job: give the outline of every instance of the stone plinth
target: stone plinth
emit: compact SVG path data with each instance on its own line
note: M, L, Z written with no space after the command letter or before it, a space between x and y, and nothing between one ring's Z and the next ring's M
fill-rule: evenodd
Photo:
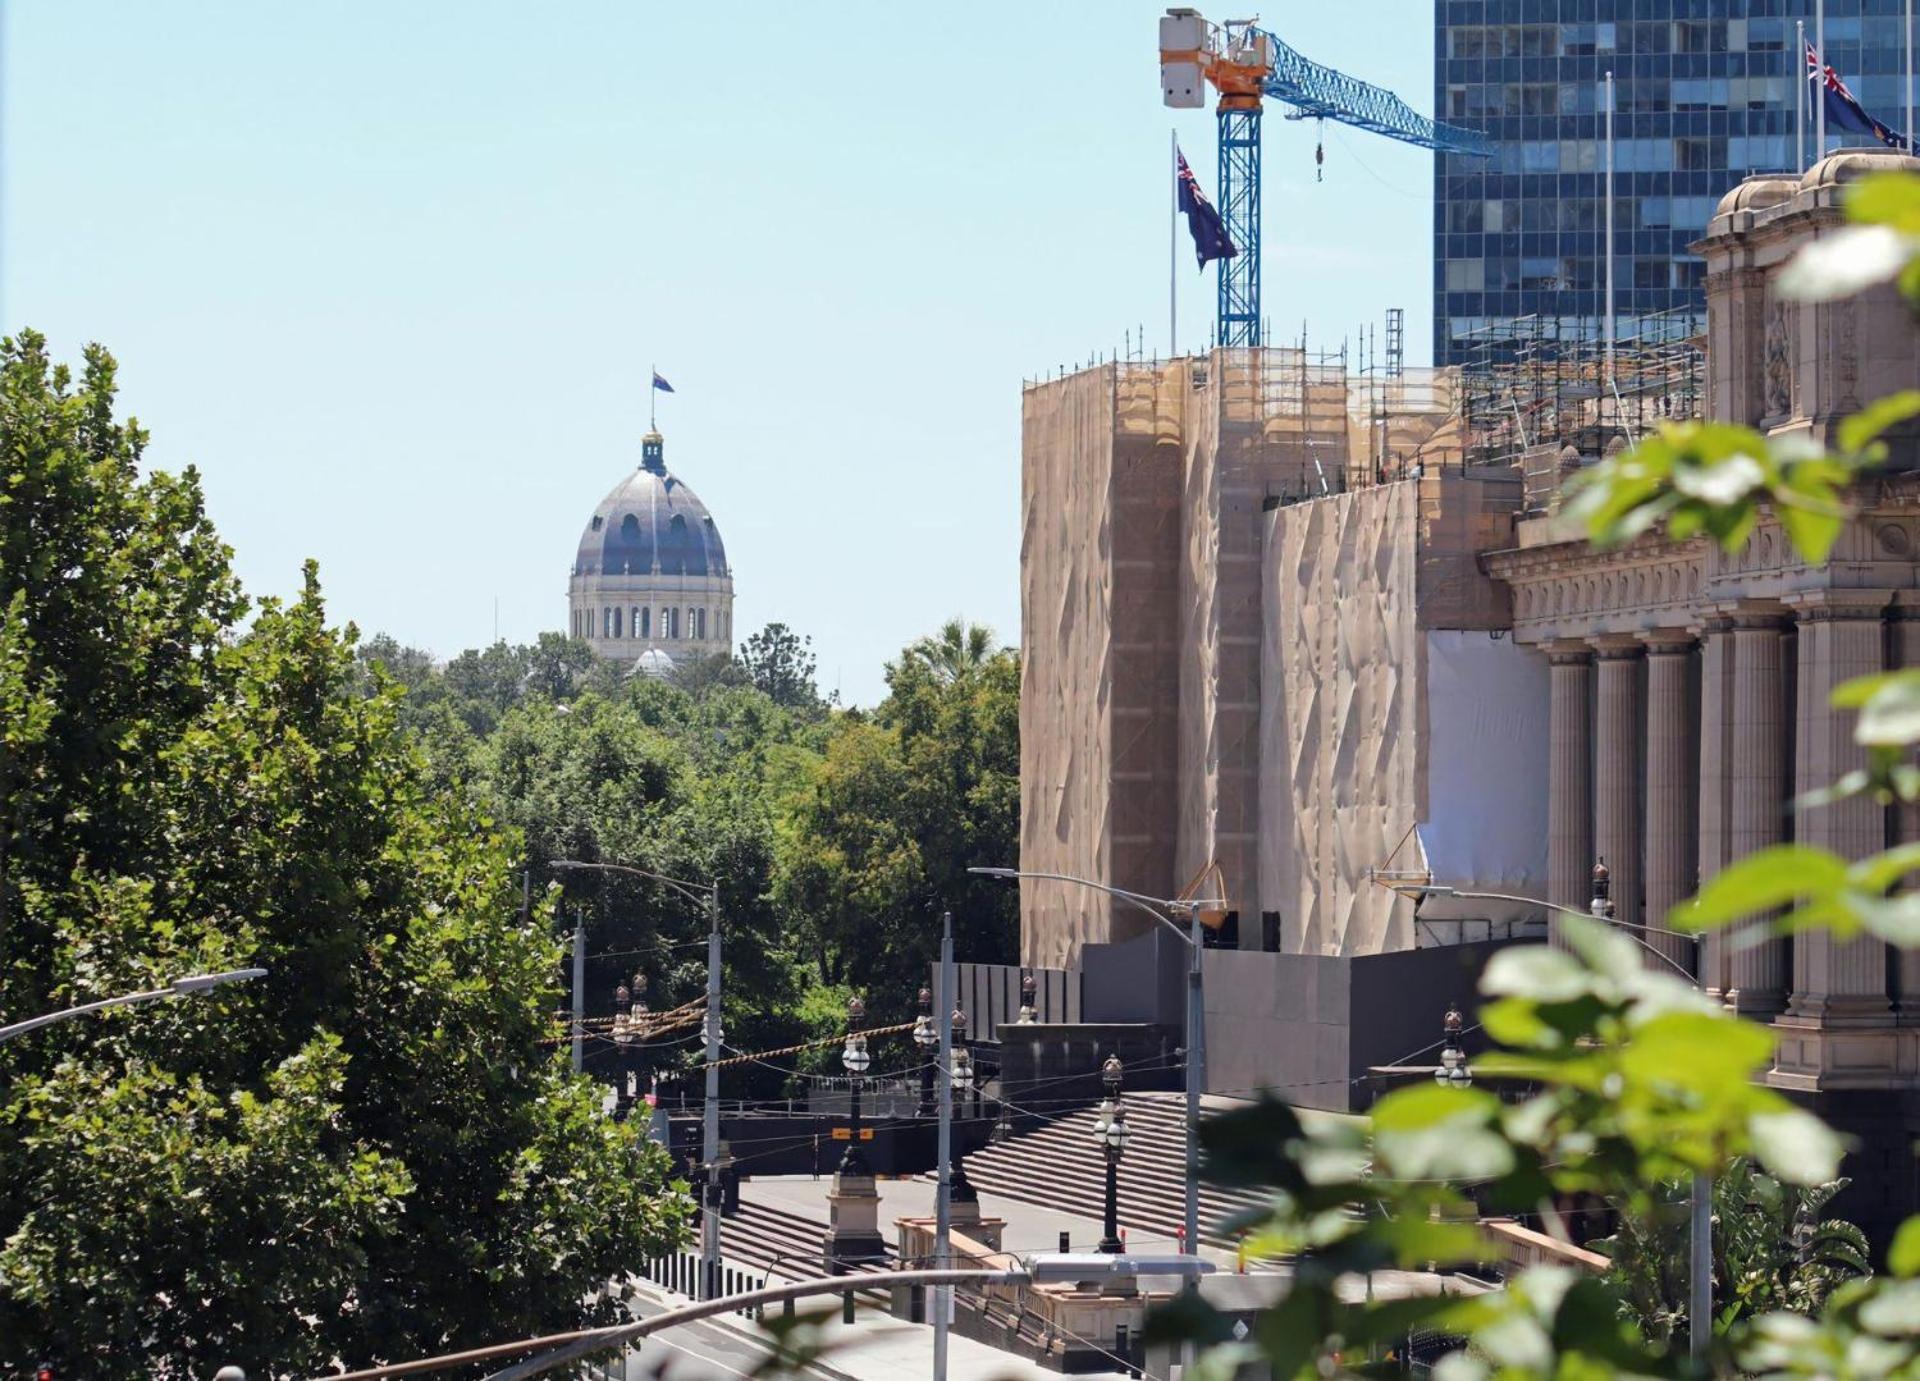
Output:
M830 1274L843 1273L850 1264L885 1259L885 1243L878 1226L880 1201L873 1177L859 1174L835 1174L828 1196L829 1230L824 1243Z

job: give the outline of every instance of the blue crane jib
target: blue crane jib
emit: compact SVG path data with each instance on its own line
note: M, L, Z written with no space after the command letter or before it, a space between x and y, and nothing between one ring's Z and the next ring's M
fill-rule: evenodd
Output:
M1484 134L1419 115L1395 94L1312 61L1269 32L1260 29L1268 44L1272 64L1264 85L1264 94L1293 108L1293 118L1326 118L1440 152L1486 157L1492 154L1492 143Z

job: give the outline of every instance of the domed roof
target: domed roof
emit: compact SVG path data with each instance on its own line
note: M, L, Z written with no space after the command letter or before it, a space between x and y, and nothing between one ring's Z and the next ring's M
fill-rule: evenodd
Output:
M1799 184L1799 177L1776 174L1762 174L1747 178L1723 195L1715 211L1716 216L1741 211L1762 210L1783 203L1793 195Z
M1817 161L1802 175L1799 185L1802 190L1812 190L1849 183L1883 171L1920 171L1920 160L1892 149L1864 147L1849 147L1838 150Z
M663 438L655 431L643 437L642 465L612 490L597 506L579 543L574 573L578 575L607 575L724 576L729 574L724 546L713 519L692 490L665 469Z
M647 676L656 679L664 679L670 676L677 666L671 655L657 647L650 647L636 659L630 674Z

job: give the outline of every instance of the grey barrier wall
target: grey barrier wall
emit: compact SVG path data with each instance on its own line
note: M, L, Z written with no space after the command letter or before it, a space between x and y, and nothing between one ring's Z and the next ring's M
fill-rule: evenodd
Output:
M1037 1020L1049 1023L1072 1023L1082 1020L1082 975L1079 971L966 962L956 964L956 1003L967 1015L970 1041L997 1042L1001 1024L1012 1024L1019 1014L1022 975L1035 976ZM930 991L938 992L938 963L931 965L927 985Z

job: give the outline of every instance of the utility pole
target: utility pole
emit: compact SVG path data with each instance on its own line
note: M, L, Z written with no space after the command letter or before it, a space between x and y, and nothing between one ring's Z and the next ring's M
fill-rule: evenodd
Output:
M721 1056L721 940L716 885L707 892L707 907L709 920L707 998L705 1022L706 1054L703 1129L703 1157L706 1172L702 1221L702 1299L713 1299L720 1294L721 1270L720 1223L722 1198L719 1159L719 1060Z
M951 1209L952 1060L953 1023L951 1017L954 984L951 912L944 912L942 919L941 964L938 978L935 1010L939 1034L937 1077L939 1081L938 1160L934 1269L943 1269L950 1255ZM934 1335L933 1381L947 1381L951 1286L935 1286L931 1293Z
M576 923L572 939L573 974L571 1007L572 1015L571 1064L575 1073L582 1073L584 1057L584 1013L586 978L586 935L583 913L576 911Z

